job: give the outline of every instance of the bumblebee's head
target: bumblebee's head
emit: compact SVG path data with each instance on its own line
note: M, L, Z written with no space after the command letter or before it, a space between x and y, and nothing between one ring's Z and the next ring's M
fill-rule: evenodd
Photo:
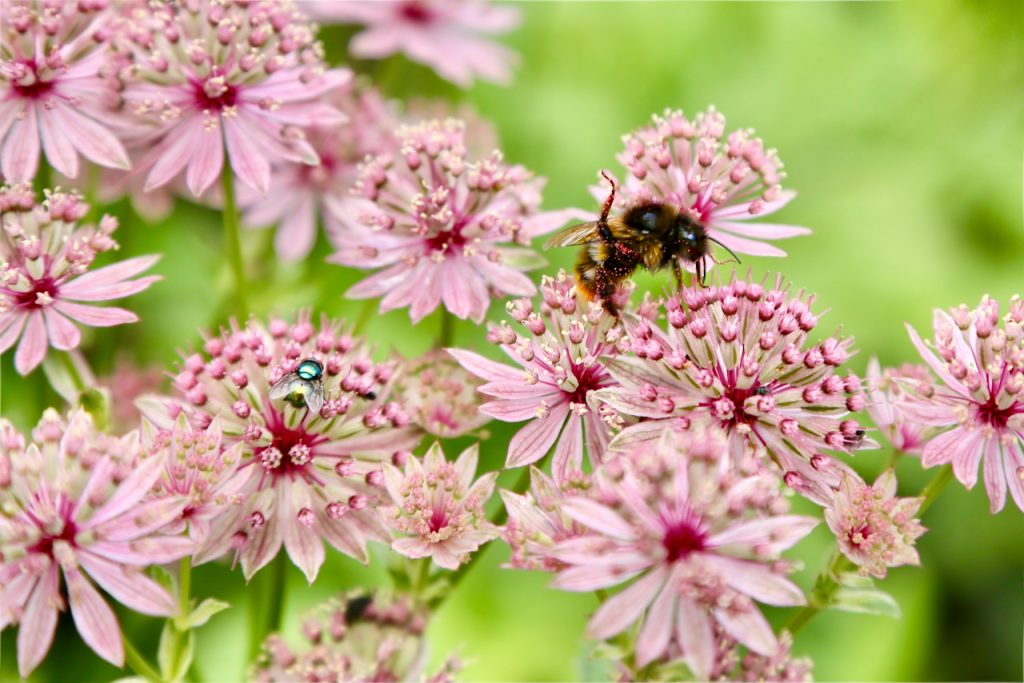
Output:
M685 213L679 213L675 219L675 236L682 248L683 252L689 260L693 261L702 257L706 254L708 247L707 243L708 239L704 226Z

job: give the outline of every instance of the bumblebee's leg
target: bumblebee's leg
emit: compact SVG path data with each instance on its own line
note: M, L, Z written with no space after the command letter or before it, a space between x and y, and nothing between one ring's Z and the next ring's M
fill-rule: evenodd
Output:
M611 184L611 190L609 195L606 199L603 206L601 216L600 223L606 227L606 222L613 204L616 192L616 185L612 178L603 169L600 174ZM610 239L602 234L606 241Z
M706 268L703 257L702 257L697 260L695 264L696 268L696 273L698 281L701 287L706 287Z
M605 310L611 315L617 317L618 315L618 309L612 300L616 287L611 275L605 268L601 267L595 273L595 293L600 299Z
M674 258L672 262L673 271L675 278L677 286L677 290L681 290L683 287L683 279L681 266L679 258Z

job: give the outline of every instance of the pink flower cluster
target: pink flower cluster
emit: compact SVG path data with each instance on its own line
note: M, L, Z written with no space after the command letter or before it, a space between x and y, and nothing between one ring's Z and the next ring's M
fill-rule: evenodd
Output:
M685 288L666 299L664 307L667 326L663 329L644 317L626 318L628 353L621 353L606 364L617 385L599 392L596 398L622 413L642 420L622 430L612 443L623 445L657 438L666 428L696 420L709 420L727 432L732 449L758 446L785 473L787 485L823 501L839 484L847 465L821 452L825 449L847 453L865 444L864 431L848 413L861 411L866 404L857 375L840 373L851 352L852 339L833 337L811 344L810 333L818 326L818 317L812 311L813 297L791 291L781 278L756 282L734 278L722 286Z
M115 439L97 431L89 414L77 409L65 419L49 408L28 440L4 420L0 421L0 559L0 629L18 623L17 653L19 673L26 678L45 657L53 641L59 614L69 606L78 632L96 653L116 666L123 666L124 652L118 619L95 585L119 602L136 611L155 616L174 616L179 609L172 595L143 571L147 566L167 563L191 553L194 543L187 537L164 532L186 507L186 497L173 495L147 500L147 495L164 470L162 459L141 459L138 433Z
M541 288L541 305L536 311L530 299L518 299L508 303L508 312L527 332L522 337L507 323L491 327L488 337L522 368L516 368L489 360L471 351L452 348L449 352L469 371L487 382L478 391L491 399L480 407L481 413L508 422L530 421L511 439L505 467L520 467L540 461L555 446L552 468L556 480L560 482L582 475L584 446L593 464L598 464L607 447L609 429L596 396L599 390L612 386L614 382L606 366L608 358L615 356L623 331L617 320L599 305L579 298L572 278L563 271L555 278L543 277Z
M47 190L43 202L37 204L32 190L26 184L0 187L0 353L6 352L21 338L15 357L15 368L25 376L43 361L49 347L62 351L74 350L81 343L81 333L73 321L84 325L105 327L138 321L136 314L122 308L93 306L92 302L112 300L139 293L161 277L155 275L133 279L155 264L159 256L134 257L87 273L97 256L119 247L111 236L118 226L117 219L105 215L97 225L77 225L90 208L77 195Z
M427 433L439 437L450 438L470 433L490 421L491 417L480 410L481 399L477 391L483 383L456 362L454 358L443 350L434 349L417 358L409 359L401 369L396 393L412 421Z
M342 331L341 325L324 317L317 327L304 312L292 324L278 318L263 324L252 320L245 328L234 325L204 342L203 351L186 355L174 382L184 401L149 397L147 414L159 426L168 430L177 414L183 410L195 428L203 429L217 419L226 446L241 443L240 464L225 485L242 503L225 507L213 521L206 541L193 558L197 564L218 558L234 549L247 579L284 549L312 583L325 559L323 540L347 555L367 561L366 541L388 539L388 532L377 505L385 494L383 464L420 439L401 406L387 398L393 381L393 364L373 362L366 344ZM270 387L308 358L321 364L324 404L316 415L306 405L270 398Z
M907 383L907 389L915 392L905 406L906 415L918 423L946 430L926 443L921 454L922 464L926 467L950 463L958 480L970 489L976 484L980 463L992 513L1001 510L1005 504L1007 489L1017 506L1024 510L1024 353L1024 301L1017 295L1011 300L1008 312L1001 319L999 304L986 295L975 310L962 305L948 312L936 310L933 319L934 340L930 346L908 325L911 340L926 363L939 379L938 383Z
M759 468L756 460L747 460L748 470L728 466L725 434L716 426L693 425L690 430L666 435L655 444L643 444L606 461L595 473L593 484L585 490L565 493L556 508L579 526L576 532L550 538L550 546L537 543L523 548L556 561L545 566L555 572L554 588L587 592L632 583L602 604L589 623L589 635L602 640L618 635L638 621L642 623L635 645L637 667L667 660L671 652L678 652L694 675L705 679L714 669L716 626L754 652L766 657L777 654L778 641L755 603L787 606L804 604L803 592L785 577L791 567L779 555L806 535L818 523L812 518L784 514L787 507L779 492L777 477ZM508 510L518 529L529 528L537 522L515 505Z
M337 251L330 261L359 269L381 269L349 290L349 298L381 297L381 311L409 307L412 321L417 322L441 305L457 317L482 322L493 296L530 296L537 290L524 272L544 263L536 253L527 248L531 240L558 227L578 213L574 210L539 213L541 178L535 178L521 166L507 166L497 150L478 162L467 159L464 124L456 120L434 121L400 127L397 133L399 152L377 156L364 162L356 186L361 197L340 220L344 227L332 237Z

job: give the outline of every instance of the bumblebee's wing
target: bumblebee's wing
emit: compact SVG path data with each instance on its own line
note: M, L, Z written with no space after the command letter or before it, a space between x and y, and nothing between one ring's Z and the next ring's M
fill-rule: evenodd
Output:
M292 373L287 373L271 386L269 392L269 397L274 400L282 399L290 395L293 391L294 383L299 379Z
M324 400L323 387L322 383L318 381L313 383L310 390L305 394L304 398L308 409L314 417L319 416Z
M597 221L593 221L572 226L561 231L550 239L545 245L546 248L557 247L564 247L582 244L599 240L600 234Z

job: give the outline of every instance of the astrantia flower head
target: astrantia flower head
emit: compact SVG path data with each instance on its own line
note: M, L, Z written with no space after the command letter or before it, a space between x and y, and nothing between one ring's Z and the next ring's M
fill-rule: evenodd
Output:
M578 297L573 279L563 271L555 279L545 276L542 282L542 302L538 309L526 298L508 302L507 311L526 331L522 336L506 323L491 328L487 339L498 345L521 367L517 368L489 360L471 351L451 348L450 353L468 370L487 382L479 391L492 399L481 406L481 411L497 419L512 422L530 420L510 441L506 467L519 467L531 464L543 458L556 443L552 468L556 481L562 482L582 473L584 443L593 465L599 462L607 447L609 427L604 421L605 413L595 397L598 390L612 386L614 382L606 368L604 357L615 356L622 331L617 319L606 312L601 306ZM623 301L627 300L629 292L623 291Z
M7 352L21 336L21 341L15 356L15 366L20 375L28 374L45 358L49 345L58 350L74 350L80 343L80 332L70 319L88 326L109 326L138 321L136 314L121 308L92 306L81 303L116 299L140 292L161 277L153 276L132 279L156 263L158 256L135 257L85 274L97 256L118 246L111 236L118 226L116 218L104 216L97 225L77 225L90 208L77 195L46 191L44 201L37 205L32 191L26 184L0 188L0 353Z
M907 564L917 565L921 563L913 543L926 531L915 516L924 498L896 498L897 483L894 471L890 469L882 473L872 485L868 485L856 475L848 474L825 513L826 522L838 541L839 547L845 556L861 568L861 572L881 579L885 577L887 568Z
M438 437L449 438L463 435L473 431L490 421L491 417L480 411L481 398L477 391L482 382L462 367L446 351L434 349L420 357L408 360L403 365L396 392L412 421L427 433Z
M774 462L787 472L787 483L804 493L805 486L838 487L845 465L821 453L821 448L845 452L867 443L858 422L846 416L866 407L859 380L853 373L842 377L840 370L851 354L852 339L834 336L815 343L810 340L819 318L811 311L814 296L791 292L779 277L770 284L734 279L722 286L685 288L665 301L666 330L642 318L627 319L630 354L621 354L607 362L610 373L620 385L600 392L597 397L623 413L645 419L623 430L615 439L621 443L654 438L675 421L708 419L728 432L733 448L745 446L763 447Z
M462 87L470 87L475 77L504 84L511 80L511 68L518 58L514 52L488 39L490 35L506 33L519 24L519 11L511 7L494 5L487 0L377 0L370 2L327 0L317 0L310 3L308 9L318 19L326 23L358 23L368 27L352 39L349 48L353 56L366 59L380 59L400 51L410 59L433 68L440 76Z
M562 502L570 496L584 495L590 484L589 477L560 485L537 468L531 467L531 490L523 496L504 489L499 491L508 513L508 522L502 530L502 537L512 550L508 566L519 569L527 569L554 572L569 566L550 554L551 548L557 543L585 533L588 528L576 522L561 509Z
M1008 313L1001 320L998 302L985 295L977 309L972 310L962 305L948 313L936 309L933 321L935 336L930 348L908 324L911 339L924 360L942 381L931 395L916 396L908 403L912 418L936 427L952 427L926 444L922 452L922 462L925 468L951 462L958 480L970 489L977 483L979 461L983 463L984 481L992 513L1001 510L1005 504L1007 487L1017 506L1024 510L1024 358L1024 302L1018 295L1011 299Z
M394 550L410 558L430 557L441 567L454 570L482 545L498 536L498 531L486 518L484 507L493 492L498 472L489 472L474 482L478 458L478 448L476 444L465 450L454 463L447 461L439 443L434 443L422 461L409 454L402 470L387 463L384 471L387 490L393 504L385 512L391 525L401 535L391 544Z
M662 116L653 115L653 123L624 136L625 150L617 157L627 171L626 179L619 188L617 204L624 207L643 202L668 202L704 226L708 235L736 253L763 256L784 256L786 252L764 241L809 234L808 228L751 221L783 208L797 193L783 190L780 184L785 175L775 150L766 150L763 142L748 129L725 134L725 117L712 107L689 120L679 111L666 110ZM603 202L608 193L606 188L594 187L595 196ZM713 264L710 258L705 258L705 273Z
M80 166L80 155L102 166L126 169L130 166L127 154L113 131L109 129L112 89L107 83L104 72L111 36L111 22L114 17L107 0L6 0L0 7L0 155L3 176L10 182L27 182L32 180L38 168L41 147L50 166L69 177L77 177Z
M904 364L898 368L881 368L877 358L872 358L869 362L866 376L869 401L867 408L869 415L895 449L904 454L920 454L924 444L938 432L937 428L921 423L908 413L907 403L913 396L930 397L935 393L934 378L926 365Z
M394 369L391 363L374 364L366 345L343 332L340 324L324 317L316 327L304 312L293 324L274 318L267 325L252 320L246 328L232 327L206 340L204 352L186 356L174 383L185 399L182 403L150 401L147 413L165 430L172 426L165 413L184 409L195 427L204 428L218 418L226 445L242 442L241 463L228 486L243 497L242 505L227 505L213 523L209 537L195 557L196 563L210 561L235 548L247 579L277 555L283 545L292 560L312 582L325 558L323 541L353 557L365 562L367 539L383 540L388 536L376 503L384 496L382 463L419 440L401 406L387 399ZM322 366L323 404L318 414L301 402L270 398L270 387L308 359ZM164 417L153 406L162 404Z
M643 622L637 641L636 663L639 668L667 656L673 642L695 675L704 679L711 673L715 655L714 626L716 621L728 634L758 654L774 656L778 645L774 633L754 602L785 606L804 604L803 592L785 577L791 567L778 556L810 532L817 522L813 518L780 514L786 509L775 477L763 471L748 476L721 465L728 452L725 435L717 428L694 424L689 430L666 435L653 447L647 443L603 464L595 475L595 485L587 494L567 498L561 509L590 532L556 544L550 554L568 565L556 575L553 586L572 591L593 591L636 581L601 605L589 624L590 637L608 639L639 621Z
M153 487L151 496L155 498L173 497L177 499L183 497L188 502L178 518L166 528L166 533L177 534L186 532L199 546L206 541L213 522L232 506L242 505L243 499L236 489L244 480L233 475L240 462L244 444L239 441L230 446L225 446L219 423L215 420L210 426L201 429L190 426L183 411L169 430L159 429L144 419L142 429L143 457L161 459L165 462L163 474Z
M763 655L752 651L740 652L740 644L718 626L715 630L717 656L709 681L743 681L753 683L770 681L777 683L808 683L812 680L811 671L813 664L808 657L794 658L791 653L793 641L792 633L785 631L779 634L777 650L770 655Z
M462 667L457 658L449 657L436 672L427 677L424 636L427 615L406 596L393 596L355 592L320 605L307 615L302 626L302 642L299 648L290 647L279 635L272 635L265 641L262 652L253 669L251 679L263 683L292 682L296 681L350 683L369 681L430 681L434 683L449 683Z
M321 217L328 233L338 233L339 217L351 210L351 192L358 176L358 165L368 157L398 150L393 133L400 123L395 108L375 89L365 83L353 81L325 98L326 102L338 108L349 119L345 125L316 125L306 130L307 139L319 157L320 165L312 166L290 163L279 163L274 167L270 191L265 195L243 193L240 201L246 206L245 222L252 227L263 227L276 224L275 245L278 255L285 261L298 260L308 255L316 239L317 218Z
M167 617L177 612L176 600L159 584L146 576L143 568L176 560L192 551L192 543L187 537L167 535L162 530L180 514L186 503L185 498L169 496L158 500L143 500L162 473L162 462L139 460L139 442L137 432L119 439L97 432L89 415L80 409L71 413L66 421L52 409L46 412L28 440L3 419L0 425L0 628L19 623L17 646L19 673L25 678L44 659L53 641L59 613L67 608L60 586L63 577L69 607L81 637L98 655L117 666L123 666L124 652L117 618L94 584L135 612Z
M412 320L417 322L440 305L460 318L482 322L492 297L533 295L536 289L524 272L544 263L538 254L526 248L534 237L551 231L580 213L574 210L539 213L540 192L545 180L534 177L521 166L507 166L497 150L478 162L467 158L463 123L450 119L400 127L396 133L401 152L374 157L363 164L356 187L362 198L347 215L337 217L345 222L344 229L332 237L337 251L331 262L360 269L383 269L351 288L347 295L356 299L382 296L381 311L409 307Z
M325 70L322 46L315 40L314 27L290 0L188 0L178 3L149 3L133 10L122 33L124 97L129 114L155 127L148 135L154 147L141 165L148 168L146 191L169 182L185 169L190 192L200 196L220 175L226 150L231 168L242 181L259 192L268 191L272 161L285 161L317 165L317 154L304 138L304 126L341 124L345 117L335 108L321 101L321 96L349 82L352 72L343 69Z

